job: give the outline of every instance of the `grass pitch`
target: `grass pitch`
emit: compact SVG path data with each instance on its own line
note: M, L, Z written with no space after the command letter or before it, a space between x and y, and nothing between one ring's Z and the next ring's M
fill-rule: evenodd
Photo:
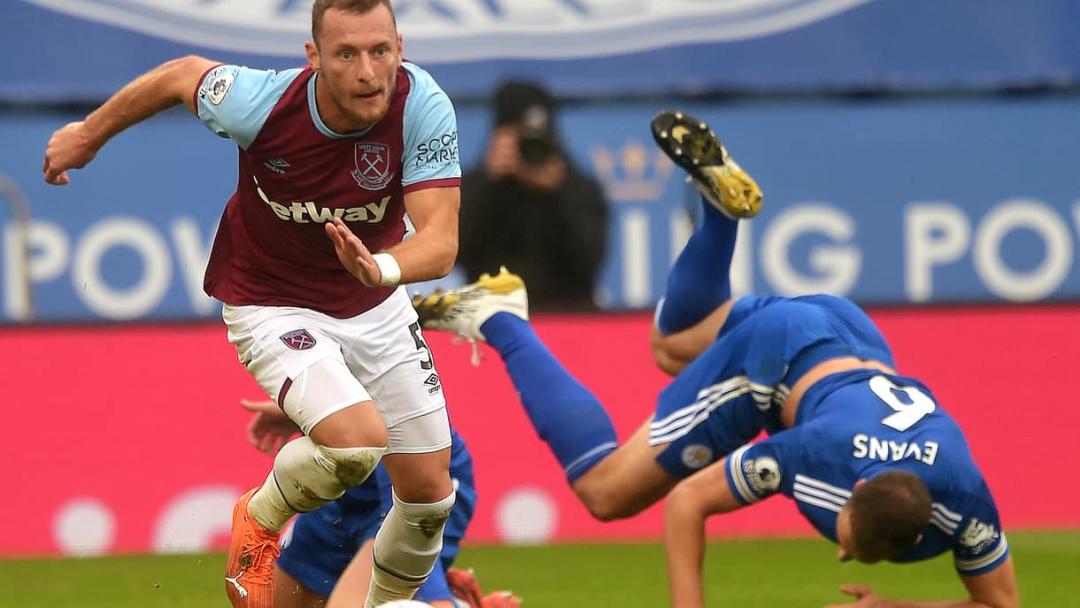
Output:
M706 565L707 601L709 606L752 607L819 607L844 600L836 589L841 583L856 582L870 585L883 595L911 599L963 598L963 590L948 556L920 564L867 566L835 563L835 547L822 539L727 541L710 544ZM111 558L12 560L0 561L0 608L185 608L228 607L222 584L223 554L115 557ZM465 547L457 565L475 568L485 590L511 589L526 599L527 608L570 608L596 606L615 608L655 608L667 605L663 547L658 544L592 544L537 547ZM1080 531L1016 533L1009 534L1024 606L1076 606L1080 592Z

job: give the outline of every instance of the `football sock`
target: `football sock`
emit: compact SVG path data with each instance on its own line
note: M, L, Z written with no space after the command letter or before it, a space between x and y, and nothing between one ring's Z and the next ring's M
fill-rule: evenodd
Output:
M435 503L409 503L401 500L395 493L392 497L393 505L385 517L376 535L372 552L372 574L365 606L370 607L381 606L390 601L411 598L429 577L443 545L443 530L456 499L455 492Z
M495 314L481 325L480 329L488 343L497 350L503 361L534 429L547 444L559 462L571 483L593 467L617 447L615 430L606 412L594 395L573 377L555 358L535 333L529 322L511 313L501 312Z
M704 211L702 220L691 236L669 273L665 295L660 304L656 317L656 324L661 333L667 335L687 329L701 321L720 305L730 298L730 268L736 240L738 222L727 217L702 197Z

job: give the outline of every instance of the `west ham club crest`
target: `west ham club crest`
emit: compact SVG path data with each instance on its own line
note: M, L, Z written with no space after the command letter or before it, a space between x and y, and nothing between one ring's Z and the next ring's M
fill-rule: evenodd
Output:
M289 348L296 350L306 350L315 346L316 341L310 333L303 329L298 329L285 334L279 337Z
M390 150L388 145L379 143L356 143L354 148L355 168L352 174L358 185L365 189L375 191L385 188L389 183L394 175L390 167Z

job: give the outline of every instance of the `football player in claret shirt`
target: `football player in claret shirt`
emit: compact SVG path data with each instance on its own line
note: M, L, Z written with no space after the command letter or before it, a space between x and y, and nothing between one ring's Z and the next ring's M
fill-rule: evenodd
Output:
M90 115L55 132L47 145L43 169L47 183L68 184L70 169L84 167L113 135L172 106L183 104L213 132L234 142L239 154L238 184L221 218L205 277L205 291L224 303L223 317L242 364L305 434L282 448L265 483L240 497L233 511L233 533L224 585L233 606L272 608L272 579L280 529L296 512L310 512L363 482L381 460L394 484L393 506L375 538L369 606L411 597L425 580L439 554L444 523L455 501L449 468L451 439L441 382L402 284L445 276L453 266L457 250L460 174L455 113L449 99L427 72L402 60L402 41L389 0L315 0L312 11L312 41L306 44L307 67L278 72L226 65L193 55L168 62L129 83ZM417 231L404 241L406 212Z
M919 380L897 374L889 344L863 311L847 299L826 295L731 298L729 277L739 218L753 217L761 208L761 189L733 160L705 123L680 113L663 113L652 122L657 144L690 175L703 194L703 218L674 265L655 318L651 343L658 366L676 378L659 395L655 415L620 447L611 423L597 399L562 368L529 326L525 283L505 270L462 289L414 299L425 327L443 329L488 342L500 355L534 427L560 462L574 491L594 516L605 521L632 516L666 496L666 537L672 605L682 608L703 606L701 577L707 516L732 511L778 493L794 498L800 511L820 533L840 545L839 557L867 562L923 560L950 550L969 599L948 604L889 601L860 586L844 587L859 606L960 606L1010 608L1020 605L1012 562L994 501L957 425ZM769 438L751 443L762 430Z

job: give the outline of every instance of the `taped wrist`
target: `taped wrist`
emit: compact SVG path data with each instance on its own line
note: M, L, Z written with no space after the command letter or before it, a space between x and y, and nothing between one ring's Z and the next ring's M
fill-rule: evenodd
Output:
M390 253L379 253L372 256L381 271L381 277L380 284L383 286L394 286L400 283L402 274L401 269L395 258Z

